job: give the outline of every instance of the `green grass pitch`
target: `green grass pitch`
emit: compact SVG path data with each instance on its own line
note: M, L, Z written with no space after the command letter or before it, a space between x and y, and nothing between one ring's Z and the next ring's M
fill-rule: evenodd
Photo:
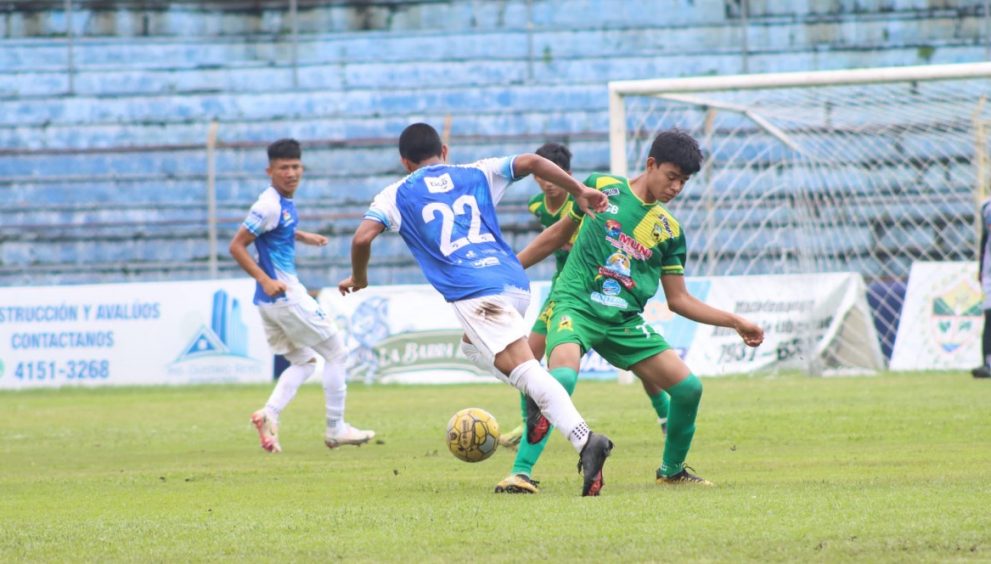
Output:
M505 431L517 425L518 398L508 386L350 386L348 419L379 432L373 444L330 451L323 446L322 393L319 386L306 385L282 417L282 455L263 453L247 417L268 397L269 386L211 386L178 388L76 389L0 393L0 561L393 561L416 562L479 561L991 561L991 385L959 372L830 379L789 376L704 379L705 390L690 464L717 488L655 486L663 439L640 386L580 381L574 399L594 429L608 434L617 444L605 470L606 487L599 498L581 498L576 456L562 436L555 434L535 474L543 489L538 496L495 495L491 490L510 468L513 453L503 450L478 465L460 462L447 452L442 436L449 416L462 407L480 406L494 413Z

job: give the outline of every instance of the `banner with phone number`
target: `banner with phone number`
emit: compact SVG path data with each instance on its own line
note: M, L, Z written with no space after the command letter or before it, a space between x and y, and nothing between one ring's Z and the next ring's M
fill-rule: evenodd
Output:
M85 386L206 383L211 382L264 382L272 380L273 358L266 342L258 313L252 303L254 281L246 279L238 280L0 288L0 389L18 389L75 385Z

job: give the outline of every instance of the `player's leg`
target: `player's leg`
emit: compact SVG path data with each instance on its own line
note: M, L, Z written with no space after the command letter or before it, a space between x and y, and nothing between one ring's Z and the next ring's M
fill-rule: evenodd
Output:
M656 476L658 484L671 483L693 483L703 485L711 485L711 483L689 472L684 465L695 433L695 423L702 394L702 384L699 378L693 374L675 351L669 349L633 364L630 368L637 376L655 388L659 387L667 391L671 398L668 419L667 434L661 465L657 472Z
M984 309L984 324L982 332L982 364L971 371L974 378L991 378L991 309ZM987 307L987 302L984 306Z
M494 358L494 365L502 375L503 379L534 400L549 420L558 427L580 454L580 467L585 474L582 495L597 495L602 485L601 469L613 446L606 436L592 433L572 402L567 392L534 358L525 338L526 331L521 312L525 311L528 294L517 296L504 294L460 301L452 304L469 340L486 356Z
M642 379L641 382L645 392L649 399L657 417L658 422L665 437L667 433L667 422L670 403L670 396L662 388Z
M270 452L281 452L281 446L278 439L278 428L279 416L295 396L299 388L316 369L316 356L312 350L304 347L287 352L283 355L290 364L280 375L276 385L263 408L253 413L251 419L258 432L262 448Z
M358 429L347 423L344 416L347 391L346 379L347 375L346 366L347 353L345 345L338 333L324 341L313 346L313 349L325 359L322 381L325 399L326 421L325 443L330 449L343 445L360 445L366 443L375 436L374 431Z
M548 307L551 302L548 298L541 308L541 313L535 321L527 338L528 344L535 359L539 361L543 358L546 346L546 337L548 317L553 310L553 306ZM500 444L505 447L516 449L521 441L525 425L521 424L516 426L513 430L500 436ZM520 400L522 419L526 422L527 406L527 398L524 394L520 394Z

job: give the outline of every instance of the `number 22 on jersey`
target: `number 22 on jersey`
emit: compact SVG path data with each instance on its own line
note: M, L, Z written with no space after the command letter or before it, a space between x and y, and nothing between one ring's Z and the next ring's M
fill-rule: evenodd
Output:
M475 197L470 195L462 195L453 202L450 206L445 203L435 202L426 205L422 211L422 216L425 223L430 224L439 213L442 221L439 245L441 253L446 257L450 255L459 249L470 244L493 242L496 238L490 233L482 233L481 228L481 217ZM453 239L456 215L463 215L467 213L471 214L468 232L466 236Z

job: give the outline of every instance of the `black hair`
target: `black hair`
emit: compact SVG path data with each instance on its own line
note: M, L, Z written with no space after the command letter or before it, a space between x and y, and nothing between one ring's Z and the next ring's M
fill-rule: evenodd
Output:
M571 160L572 154L568 148L560 143L548 142L536 150L536 154L551 161L565 171L571 171Z
M434 128L426 123L414 123L404 129L399 138L399 148L400 156L415 164L420 163L432 157L440 157L442 152L442 144L440 136Z
M683 174L691 175L699 171L703 157L702 153L696 140L684 130L676 129L671 129L659 133L655 138L650 148L649 157L653 157L656 165L660 165L664 163L670 163L679 167Z
M299 142L294 139L288 138L277 140L268 146L267 151L268 157L270 162L279 159L301 159L301 148Z

